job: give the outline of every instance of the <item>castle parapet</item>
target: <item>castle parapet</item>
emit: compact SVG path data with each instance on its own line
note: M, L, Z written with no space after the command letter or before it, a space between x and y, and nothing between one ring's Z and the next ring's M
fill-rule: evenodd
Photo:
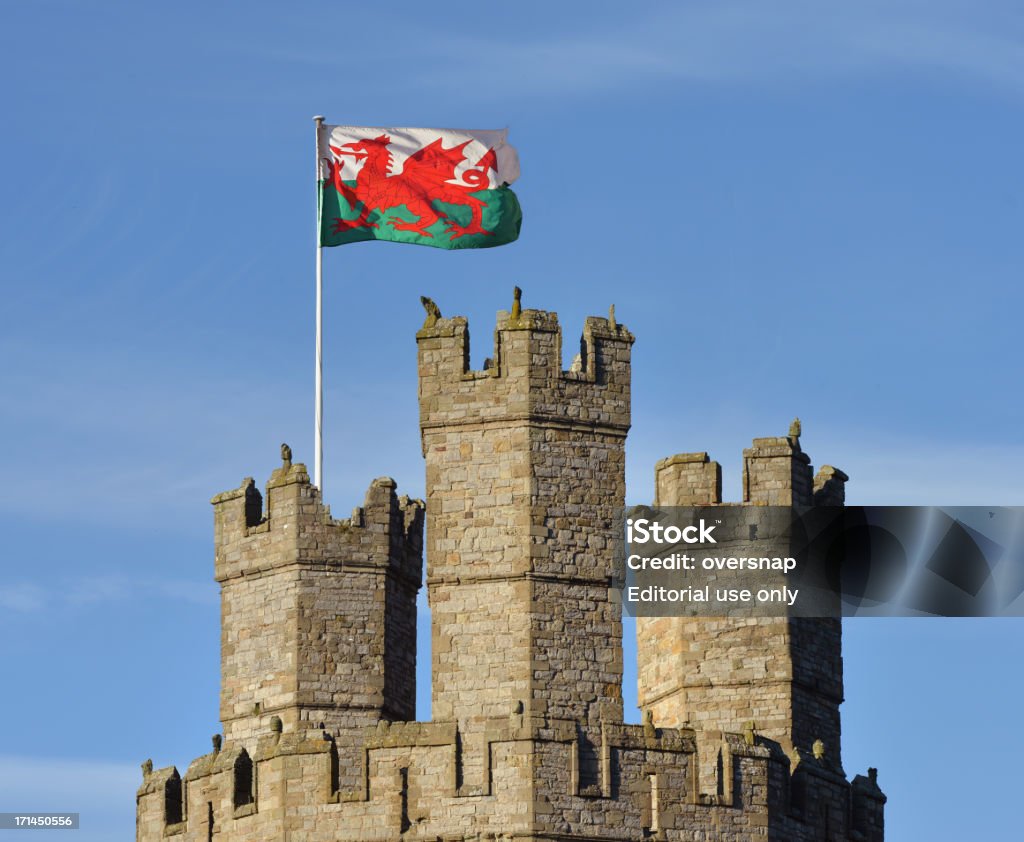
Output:
M329 508L322 503L319 489L311 483L305 466L301 463L276 469L267 484L267 508L263 514L263 498L251 477L245 478L240 487L213 497L215 521L215 579L220 582L294 564L342 566L353 569L360 566L387 567L393 574L418 585L422 575L422 542L423 502L397 496L395 480L385 477L372 481L362 507L356 508L349 519L333 519Z
M332 519L304 466L287 461L273 473L267 485L267 508L263 514L262 497L249 477L236 489L213 498L216 544L215 572L222 594L222 661L221 716L227 738L238 741L258 732L273 715L290 725L325 722L332 728L357 727L385 718L415 718L415 598L422 579L423 502L397 496L395 482L388 477L372 481L363 505L347 520Z
M229 840L288 838L289 834L311 840L397 838L410 831L423 838L464 838L475 833L489 839L508 833L602 840L661 838L669 841L693 838L780 839L809 842L830 838L881 841L880 806L885 800L872 779L858 779L853 790L826 759L808 758L790 783L790 761L775 744L750 731L741 734L656 727L651 720L642 725L603 722L590 738L584 736L579 722L515 714L485 721L478 734L461 734L454 723L382 722L349 735L359 759L350 770L338 763L338 737L315 729L262 733L252 754L230 741L194 761L182 779L173 768L146 772L137 796L140 839L204 839L215 834Z
M551 423L605 428L625 435L630 426L630 347L635 339L626 328L601 317L587 317L580 342L580 351L569 370L562 370L562 334L556 313L527 309L516 315L504 311L498 312L493 355L478 372L469 369L469 329L465 317L442 318L418 331L421 426L425 436L430 429L461 424L475 424L502 419L541 420Z

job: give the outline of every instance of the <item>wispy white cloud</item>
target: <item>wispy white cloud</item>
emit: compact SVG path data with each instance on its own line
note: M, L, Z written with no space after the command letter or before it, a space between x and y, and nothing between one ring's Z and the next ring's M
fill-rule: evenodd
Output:
M36 611L42 609L46 603L46 591L41 587L33 583L13 583L0 585L0 609L11 612L23 613Z
M26 581L0 585L0 608L17 613L30 613L62 606L88 606L146 599L157 599L185 602L198 605L216 605L218 600L217 588L213 582L148 578L136 578L120 575L99 575L101 576L61 577L43 586L35 582Z
M456 28L422 38L406 30L403 55L429 60L430 73L397 75L409 62L396 66L394 84L436 89L451 86L466 96L562 95L628 88L647 83L694 81L753 84L806 83L862 74L940 73L1024 91L1024 22L1017 7L1001 2L988 3L980 16L977 5L958 0L834 3L791 0L769 3L752 0L708 0L641 7L645 12L632 16L600 14L553 19L535 35L475 35ZM301 61L329 66L339 63L337 52L302 51ZM466 67L484 68L485 85L467 85ZM300 60L299 54L266 47L280 60ZM370 52L383 48L370 35L360 49Z

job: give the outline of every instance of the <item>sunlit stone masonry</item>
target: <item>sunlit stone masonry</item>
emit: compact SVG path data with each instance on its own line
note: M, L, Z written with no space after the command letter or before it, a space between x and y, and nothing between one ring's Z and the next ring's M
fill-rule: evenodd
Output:
M625 492L624 445L630 427L631 333L611 316L587 318L575 362L564 372L561 330L556 313L521 308L518 289L512 311L498 313L492 358L471 371L467 319L446 317L426 298L427 320L418 334L420 425L426 468L427 502L400 497L393 479L375 479L351 518L335 519L287 446L262 495L252 479L214 498L215 576L221 587L221 734L184 774L146 762L137 796L137 840L339 842L398 840L755 840L880 842L885 799L872 771L849 782L841 764L839 707L843 697L840 624L833 620L638 618L640 726L623 723L621 606L614 586ZM814 477L796 428L789 436L758 439L744 453L744 505L841 505L846 474L826 466ZM702 452L662 459L655 470L660 505L703 505L721 502L721 469ZM416 596L423 583L424 526L432 643L432 721L415 722Z

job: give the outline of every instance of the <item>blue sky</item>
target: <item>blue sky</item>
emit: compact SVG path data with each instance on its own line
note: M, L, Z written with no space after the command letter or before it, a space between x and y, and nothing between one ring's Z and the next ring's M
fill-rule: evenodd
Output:
M312 463L313 113L354 125L509 127L522 161L523 237L504 249L459 253L366 243L326 253L326 494L339 515L358 505L374 476L394 475L403 491L422 496L413 335L422 320L420 293L471 322L475 367L488 355L494 316L520 284L526 306L558 311L571 348L586 315L605 313L610 302L638 338L634 350L634 422L627 463L630 502L650 500L654 461L677 451L707 450L724 464L727 498L739 498L739 454L753 436L782 434L798 414L812 459L846 469L850 503L1020 505L1024 454L1019 330L1024 262L1024 13L1013 2L729 2L616 4L528 2L492 7L380 4L200 4L35 2L3 2L0 61L6 84L0 210L4 321L0 336L0 432L6 445L0 497L0 722L0 809L83 810L81 842L131 837L139 762L185 767L217 731L218 597L212 574L211 496L251 474L263 483L287 440L299 459ZM1023 627L1013 620L863 620L846 623L845 767L850 775L878 765L891 839L1010 838L1017 793Z

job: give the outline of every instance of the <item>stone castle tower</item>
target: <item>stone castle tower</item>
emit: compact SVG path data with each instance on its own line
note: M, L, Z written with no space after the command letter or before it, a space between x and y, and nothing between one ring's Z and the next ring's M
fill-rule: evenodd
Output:
M513 311L499 313L492 357L481 371L470 371L467 320L441 318L435 306L418 334L420 418L428 491L425 503L398 497L392 479L376 479L351 519L335 520L289 450L267 485L266 503L251 479L214 499L217 578L222 592L222 737L181 776L173 766L155 771L147 760L137 798L137 842L420 840L765 840L882 842L884 797L871 774L847 782L839 752L842 688L839 622L782 618L750 620L638 619L639 697L645 724L623 724L621 607L616 588L620 513L625 503L624 446L630 423L630 355L633 336L612 318L587 318L578 356L569 371L562 371L561 331L555 313L520 309L518 293ZM756 440L744 459L744 504L841 505L845 474L826 467L814 478L796 433L788 437ZM657 495L663 506L720 503L720 468L704 454L682 454L657 464ZM432 617L432 722L415 722L416 594L421 584L424 519L427 539L427 585Z

